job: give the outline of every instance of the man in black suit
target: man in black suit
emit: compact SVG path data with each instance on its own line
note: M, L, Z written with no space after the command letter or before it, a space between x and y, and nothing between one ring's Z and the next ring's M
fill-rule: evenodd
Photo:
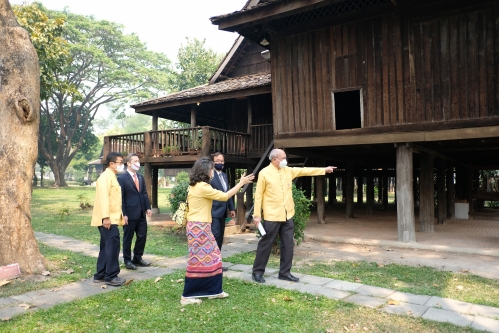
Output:
M225 227L225 220L227 216L227 211L229 207L230 215L232 218L236 217L233 198L231 198L226 202L216 201L214 200L212 204L212 220L211 229L220 250L223 242ZM215 171L212 179L210 183L213 188L222 191L227 192L229 188L228 179L227 175L222 171L224 167L224 157L222 153L218 152L214 154L214 165ZM223 272L227 270L227 268L223 268Z
M124 218L123 255L126 269L136 270L137 266L146 267L151 265L142 259L146 242L147 232L147 226L146 215L151 217L150 203L146 189L144 177L137 172L140 168L140 161L137 154L131 153L126 158L127 171L118 177L118 181L121 187L122 199L122 209ZM136 240L133 252L134 252L133 259L131 253L131 244L135 232Z

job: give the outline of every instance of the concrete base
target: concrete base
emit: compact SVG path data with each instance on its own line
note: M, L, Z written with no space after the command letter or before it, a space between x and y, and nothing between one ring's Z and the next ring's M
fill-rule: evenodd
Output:
M160 214L160 212L159 208L151 208L152 214Z
M455 218L460 219L469 219L469 204L467 203L455 203Z

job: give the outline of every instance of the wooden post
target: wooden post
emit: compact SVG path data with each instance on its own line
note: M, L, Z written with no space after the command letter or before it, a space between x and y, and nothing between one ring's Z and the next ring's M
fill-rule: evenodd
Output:
M396 176L397 208L398 230L398 241L405 242L416 242L415 231L414 203L413 190L413 149L403 144L399 144L396 150Z
M158 131L158 111L154 110L156 111L153 111L152 122L152 131Z
M336 202L336 177L334 177L331 173L330 176L328 178L328 198L329 196L328 205L331 207L333 207L335 202Z
M230 179L230 188L234 187L236 183L236 169L233 167L231 167L230 171L229 169Z
M246 193L246 203L248 208L252 207L253 203L253 184L250 184L247 189L245 193ZM250 165L248 165L246 174L249 175L251 170L252 172L252 166Z
M152 156L152 147L151 136L150 132L144 132L144 146L145 152L144 150L145 158L148 159Z
M366 213L368 214L372 214L373 212L374 191L374 186L373 171L371 167L369 167L368 169L367 167L366 177L366 181L367 185L366 190Z
M382 203L383 199L383 177L379 176L377 177L378 185L378 202L381 203Z
M325 176L315 176L315 191L316 195L317 209L318 223L325 224L325 196L324 192L325 180ZM325 167L325 161L323 157L317 161L317 167Z
M360 170L358 170L359 173L356 179L357 185L357 205L361 205L363 202L363 178L361 174L362 172L361 168Z
M201 156L204 157L205 157L210 155L210 148L211 142L210 131L209 127L205 126L203 127L202 128L202 151Z
M111 151L111 143L109 137L105 136L104 139L103 151L103 155L101 163L104 164L107 156Z
M420 232L434 232L434 180L433 157L429 154L424 152L420 152L420 205L419 210Z
M447 196L447 217L450 218L455 217L455 195L454 174L453 165L451 161L448 161L447 164L446 178Z
M249 151L252 151L253 147L254 138L252 138L252 99L253 98L249 97L247 99L247 134L250 134L248 146Z
M388 169L384 168L384 175L382 179L383 180L382 203L383 210L386 210L388 207L388 181L387 170Z
M197 126L197 117L196 119L197 111L196 109L197 105L195 104L191 104L191 122L190 126L193 128Z
M347 171L344 171L343 176L341 177L342 195L342 200L345 204L346 202L346 181Z
M472 168L466 168L466 197L468 201L469 207L469 216L470 218L474 211L473 200L473 195L472 197L473 191L473 172Z
M145 163L144 166L144 177L146 185L146 190L148 194L149 199L151 203L153 202L152 193L152 167L150 163ZM154 213L155 213L153 210L151 211Z
M245 193L243 192L238 192L236 195L237 203L236 201L237 213L237 222L239 226L240 224L240 230L243 231L246 229L245 211L244 204L244 197Z
M346 217L349 218L355 217L353 212L354 208L353 202L354 188L354 183L353 168L352 164L347 164L346 167L346 195L345 199L346 207Z
M158 168L156 167L152 167L152 177L151 198L151 204L152 212L159 214L160 212L158 206Z
M438 157L437 164L437 191L438 213L438 224L445 225L446 223L447 214L446 193L445 165L444 159Z

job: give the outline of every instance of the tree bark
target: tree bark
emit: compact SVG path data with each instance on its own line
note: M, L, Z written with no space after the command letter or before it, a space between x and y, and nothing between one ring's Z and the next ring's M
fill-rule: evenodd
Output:
M39 125L40 91L38 57L27 32L19 26L10 5L7 0L0 0L0 118L0 165L4 166L0 172L0 176L3 180L0 189L0 242L0 266L18 262L23 272L31 273L40 272L45 269L45 259L40 253L31 225L30 205L31 201L32 180L34 173L34 166L38 156L38 149L37 142Z

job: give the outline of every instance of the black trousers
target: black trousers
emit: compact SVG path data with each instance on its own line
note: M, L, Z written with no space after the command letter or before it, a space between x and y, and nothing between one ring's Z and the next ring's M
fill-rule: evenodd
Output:
M225 226L225 219L224 217L220 218L212 217L212 220L211 229L219 248L221 251L224 236Z
M259 275L263 275L277 234L279 234L281 243L280 252L280 265L279 276L285 276L289 274L292 266L294 245L294 223L293 218L283 222L275 222L262 220L262 222L266 235L262 237L259 241L253 266L253 273Z
M112 280L120 273L119 263L120 241L120 235L118 226L112 224L109 230L100 225L98 228L101 236L100 241L100 249L97 262L97 272L94 276L94 279L105 279L107 282Z
M124 233L123 240L123 254L124 262L132 261L131 246L134 235L136 235L136 239L133 251L134 253L134 259L141 260L144 253L147 235L147 222L145 216L141 216L140 220L128 220L128 225L124 225L123 228Z

